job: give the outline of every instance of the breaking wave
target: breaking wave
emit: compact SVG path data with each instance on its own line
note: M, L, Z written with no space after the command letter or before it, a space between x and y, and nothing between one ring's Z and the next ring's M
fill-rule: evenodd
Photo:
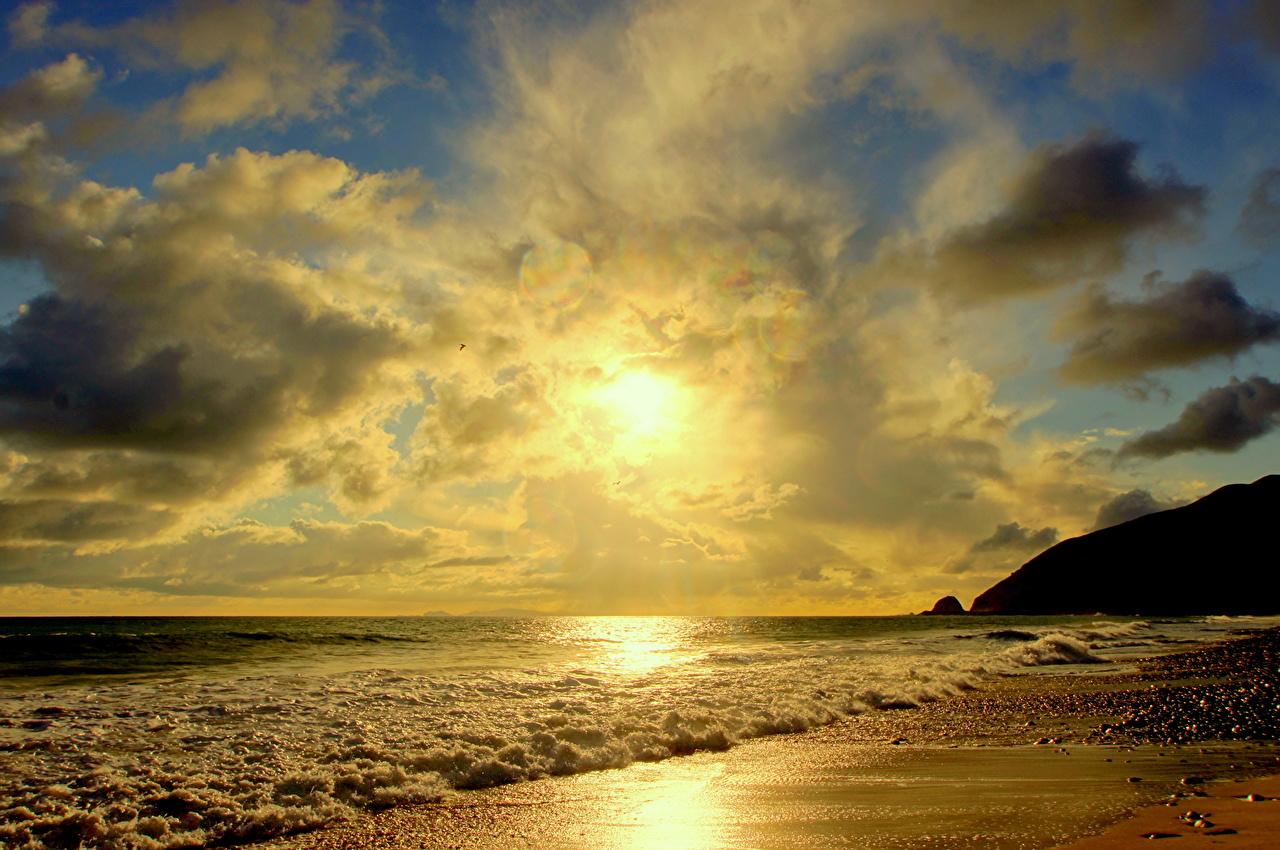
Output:
M1038 637L1035 633L1012 629L1001 629L987 632L982 636L989 639L1011 641L1034 641Z
M1019 645L1007 648L1004 652L1004 656L1016 664L1025 667L1064 664L1090 664L1107 663L1105 659L1093 653L1089 645L1077 638L1067 634L1056 633Z

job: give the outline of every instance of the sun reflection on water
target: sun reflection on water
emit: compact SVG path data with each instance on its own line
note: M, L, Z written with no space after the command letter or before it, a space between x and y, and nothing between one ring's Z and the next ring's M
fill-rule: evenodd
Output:
M673 617L582 617L576 619L566 638L571 641L593 644L593 662L609 670L631 674L646 673L658 668L686 660L690 655L691 646L686 633L690 627L687 621Z

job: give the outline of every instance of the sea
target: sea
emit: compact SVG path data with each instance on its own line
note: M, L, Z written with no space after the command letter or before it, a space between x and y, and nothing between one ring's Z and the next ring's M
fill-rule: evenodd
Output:
M977 687L993 677L1122 668L1132 659L1217 640L1278 621L1241 618L991 617L509 617L0 618L0 847L195 848L255 840L316 827L360 811L428 801L497 785L659 761L704 750L725 750L749 739L808 730L876 711L906 709Z

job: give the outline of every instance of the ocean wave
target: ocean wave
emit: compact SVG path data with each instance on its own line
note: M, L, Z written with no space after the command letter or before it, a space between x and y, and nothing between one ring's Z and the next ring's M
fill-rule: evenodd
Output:
M1079 640L1101 644L1118 640L1136 637L1151 632L1152 626L1148 621L1140 621L1122 622L1098 621L1087 626L1061 630L1075 637Z
M1025 667L1066 664L1095 664L1106 663L1106 659L1100 657L1091 652L1091 646L1072 634L1054 633L1026 643L1004 649L1003 657L1020 666Z
M1005 628L976 633L954 635L955 638L970 640L977 638L1007 642L1020 642L1031 643L1051 637L1066 637L1086 645L1088 649L1139 647L1157 644L1163 640L1163 636L1153 631L1151 622L1145 621L1119 622L1099 621L1086 626L1072 627L1057 626L1050 629L1032 630Z
M994 640L1015 641L1033 641L1040 637L1036 633L1013 629L1000 629L984 633L982 637Z
M339 632L306 633L266 630L222 630L178 632L65 632L43 633L18 632L1 635L5 656L0 662L0 678L146 672L181 667L226 664L245 660L247 654L272 652L274 646L292 651L303 646L323 651L327 648L423 643L418 637L379 633Z

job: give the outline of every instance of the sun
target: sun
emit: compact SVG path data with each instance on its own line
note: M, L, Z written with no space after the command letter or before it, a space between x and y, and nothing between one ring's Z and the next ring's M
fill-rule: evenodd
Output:
M671 379L640 370L623 372L595 393L595 400L605 408L619 431L636 437L656 437L673 428L681 417L682 395L679 385Z

